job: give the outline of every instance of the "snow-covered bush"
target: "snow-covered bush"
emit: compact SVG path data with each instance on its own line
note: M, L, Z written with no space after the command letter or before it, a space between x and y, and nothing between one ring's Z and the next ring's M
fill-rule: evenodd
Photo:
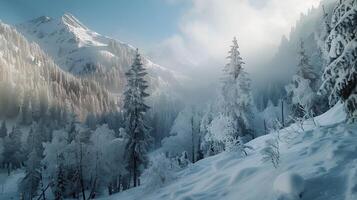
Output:
M266 145L260 152L263 157L262 156L262 161L265 162L271 162L275 168L279 168L280 158L279 142L278 138L274 138L266 141Z
M316 98L316 94L312 89L310 86L311 82L309 79L305 79L302 77L294 74L292 82L294 82L286 87L287 95L291 94L291 101L293 105L298 105L302 108L299 109L311 110L313 106L314 103L317 103L314 101ZM300 110L296 110L297 113L301 112Z
M225 116L222 114L213 119L208 129L208 135L206 136L206 140L218 141L223 143L227 145L232 142L233 142L234 136L236 130L235 130L232 118Z
M188 153L185 151L183 152L182 152L181 156L177 158L178 163L179 167L184 168L188 166L191 162L188 157Z
M234 123L232 119L228 116L225 116L221 114L214 119L212 121L209 127L208 128L208 133L205 137L205 141L210 141L214 150L219 152L225 150L225 151L234 152L239 152L243 154L241 155L247 155L246 149L250 149L252 148L244 144L248 140L244 141L244 137L236 136L236 130L234 127Z
M273 185L275 193L277 194L278 198L278 200L296 200L301 199L302 196L305 188L304 181L304 179L298 174L289 172L285 172L285 173L280 174L275 180Z
M175 172L176 172L180 169L179 168L175 162L168 158L163 154L162 153L151 157L149 166L144 172L142 176L143 176L143 183L146 187L150 189L154 189L160 187L161 187L176 179Z
M181 155L182 152L186 151L191 162L193 157L192 153L193 151L195 155L198 145L198 141L199 137L198 133L200 120L200 116L196 113L192 107L187 107L179 113L177 117L174 122L174 124L170 132L170 136L162 140L162 148L164 152L169 152L173 155Z
M275 127L276 123L279 119L281 115L281 108L278 106L274 106L274 104L270 101L268 101L267 107L261 112L259 113L260 119L261 117L264 121L263 122L264 124L265 134L267 134Z

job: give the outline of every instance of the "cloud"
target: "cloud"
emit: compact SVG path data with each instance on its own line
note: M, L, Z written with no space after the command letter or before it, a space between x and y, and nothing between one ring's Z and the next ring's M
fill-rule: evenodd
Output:
M164 62L165 65L186 70L193 67L208 67L206 63L224 63L227 52L233 37L236 35L240 46L241 53L247 64L246 67L249 70L260 61L266 59L272 55L277 47L283 35L288 35L290 30L302 13L306 13L308 9L319 4L320 0L167 0L173 3L178 3L181 1L189 1L191 6L183 15L179 25L179 32L171 37L166 39L158 46L157 51L153 53L153 57L159 62Z

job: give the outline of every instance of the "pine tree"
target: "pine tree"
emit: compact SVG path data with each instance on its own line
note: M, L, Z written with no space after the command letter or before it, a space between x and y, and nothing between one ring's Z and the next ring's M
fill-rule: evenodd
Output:
M344 0L337 3L333 11L330 24L331 30L325 42L325 50L328 56L328 61L322 76L323 83L320 89L320 93L325 94L329 96L329 103L331 107L339 101L344 102L345 108L351 121L356 120L357 116L357 69L356 71L357 60L357 0Z
M146 155L149 143L150 138L147 125L145 123L145 114L149 108L145 103L145 97L148 97L150 95L144 91L148 88L147 81L143 79L148 74L143 66L140 55L137 49L134 61L129 70L126 74L127 80L127 88L124 94L125 95L124 104L124 114L126 121L126 126L127 132L129 136L129 140L126 149L127 153L126 157L128 162L128 169L130 172L133 179L134 188L139 183L137 182L141 172L140 169L147 164L148 160Z
M310 63L309 58L306 54L305 46L303 40L301 40L300 43L300 48L298 52L299 59L297 75L305 79L308 79L310 82L310 86L315 92L316 90L316 85L318 78L318 76L314 70Z
M222 90L223 104L224 115L229 116L234 122L234 130L235 128L234 138L238 140L238 137L249 137L245 139L250 139L254 138L254 134L252 128L252 121L254 117L252 111L253 107L251 93L250 80L247 73L244 70L243 65L244 63L240 55L238 44L235 37L227 58L229 59L229 63L225 65L224 71L223 86Z
M323 20L322 29L320 35L321 40L325 41L329 34L330 34L331 30L329 15L326 11L325 7L326 6L322 5L323 13Z
M25 177L21 180L20 185L20 189L23 194L24 194L26 199L32 199L35 195L36 197L38 189L41 179L42 179L41 172L41 161L43 152L42 143L40 139L38 137L39 134L31 128L28 138L28 145L30 148L30 152L27 160L25 163Z
M306 116L306 111L310 114L320 114L318 107L316 100L317 100L316 90L318 82L318 77L312 66L310 65L309 58L306 53L304 46L304 41L300 41L300 47L298 53L298 58L299 60L296 74L294 75L291 83L285 87L287 94L288 102L292 104L292 113L293 117L302 117Z
M62 154L57 158L58 162L57 175L56 179L54 192L55 196L55 200L62 200L64 199L65 187L65 176L63 164L63 159L64 159Z
M4 143L4 152L3 150L4 164L8 165L7 166L8 172L8 175L12 169L15 169L20 168L24 160L24 158L22 150L22 145L21 141L22 133L18 126L16 125L14 126L12 130L6 138L5 136Z
M33 149L30 153L28 159L25 163L26 168L25 169L25 177L21 180L20 185L20 189L22 193L25 197L25 199L32 199L35 195L36 197L38 189L41 179L41 170L40 172L41 166L41 158L37 153L35 149Z
M6 123L5 119L2 123L0 130L0 138L5 138L7 135L7 130Z
M43 147L42 143L45 142L45 137L43 136L43 132L42 128L45 125L33 123L31 128L30 129L27 139L27 145L30 151L29 152L33 149L35 149L38 155L41 157L43 156L44 147ZM34 140L32 139L35 138Z
M32 112L30 102L30 94L27 92L24 97L22 104L21 111L22 116L20 116L20 123L24 125L30 125L33 119L32 118Z

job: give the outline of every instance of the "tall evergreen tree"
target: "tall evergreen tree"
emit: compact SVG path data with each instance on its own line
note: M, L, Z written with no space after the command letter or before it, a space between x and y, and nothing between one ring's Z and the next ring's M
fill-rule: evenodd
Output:
M298 58L299 58L297 74L298 75L303 78L306 79L310 80L310 86L315 92L316 90L316 83L318 79L318 75L317 74L310 63L309 57L307 56L305 48L305 45L302 39L300 42L300 45L298 53Z
M65 174L64 170L63 161L64 159L62 154L58 156L57 159L58 164L56 165L58 166L57 168L56 181L55 179L54 190L55 200L63 200L65 195Z
M127 88L124 94L125 95L124 104L124 114L126 122L126 127L129 138L128 143L126 147L126 158L128 162L128 169L133 179L133 184L135 188L138 184L138 179L141 173L142 166L146 166L148 161L146 153L147 153L150 138L148 130L149 129L145 122L145 114L149 108L145 103L145 98L150 95L146 92L148 85L146 80L144 80L147 73L145 69L142 64L141 57L137 49L134 61L129 70L126 74L127 80Z
M21 167L24 160L22 145L21 141L22 133L18 126L16 125L14 126L12 130L6 138L5 136L4 143L4 152L3 150L4 163L7 167L9 174L12 169L16 169Z
M236 38L234 36L233 42L228 58L229 62L225 65L224 72L222 94L223 100L222 104L223 106L224 114L232 119L235 132L233 137L236 139L239 137L244 137L248 140L254 138L254 135L252 127L253 115L253 106L252 101L250 79L249 80L248 75L244 70L243 65L244 63L240 55L239 48Z
M20 189L26 200L27 199L32 199L35 195L36 197L38 189L41 179L42 179L41 172L41 162L43 151L42 142L39 136L38 132L31 128L28 138L27 142L29 147L29 152L30 152L27 160L25 163L25 177L21 180L20 185Z
M357 0L345 0L343 1L339 1L333 11L330 26L331 30L325 42L325 48L323 49L328 57L328 61L322 76L323 83L319 91L323 94L329 95L329 104L332 106L341 100L344 104L349 117L352 121L357 119L357 72L356 68L357 64Z
M303 41L301 39L300 46L298 52L298 60L299 58L296 75L294 75L291 83L285 87L287 94L288 102L292 104L292 113L293 117L300 117L307 116L306 114L318 114L320 113L319 108L316 101L317 97L316 93L318 81L318 75L314 70L310 63L309 58L306 53Z
M5 138L7 136L7 132L6 121L4 120L1 125L0 132L0 138Z

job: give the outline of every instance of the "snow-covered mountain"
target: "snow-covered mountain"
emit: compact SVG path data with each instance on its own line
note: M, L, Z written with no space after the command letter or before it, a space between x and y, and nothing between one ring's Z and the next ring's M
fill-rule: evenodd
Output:
M39 44L41 48L47 52L61 68L77 76L88 77L94 79L98 82L104 84L109 90L121 92L125 84L125 74L132 62L135 52L135 48L130 45L100 34L91 30L72 15L68 13L59 18L52 18L43 16L27 22L17 25L18 30L31 40ZM175 73L159 65L154 63L143 55L143 62L148 70L151 89L154 91L158 88L162 89L168 87L177 84L176 80Z
M19 118L21 123L25 124L30 123L32 118L49 117L46 115L50 113L53 121L65 118L65 112L75 112L82 120L89 113L99 114L115 110L114 99L106 89L95 82L87 79L81 79L63 70L35 43L31 43L13 27L0 22L0 117L11 118Z

